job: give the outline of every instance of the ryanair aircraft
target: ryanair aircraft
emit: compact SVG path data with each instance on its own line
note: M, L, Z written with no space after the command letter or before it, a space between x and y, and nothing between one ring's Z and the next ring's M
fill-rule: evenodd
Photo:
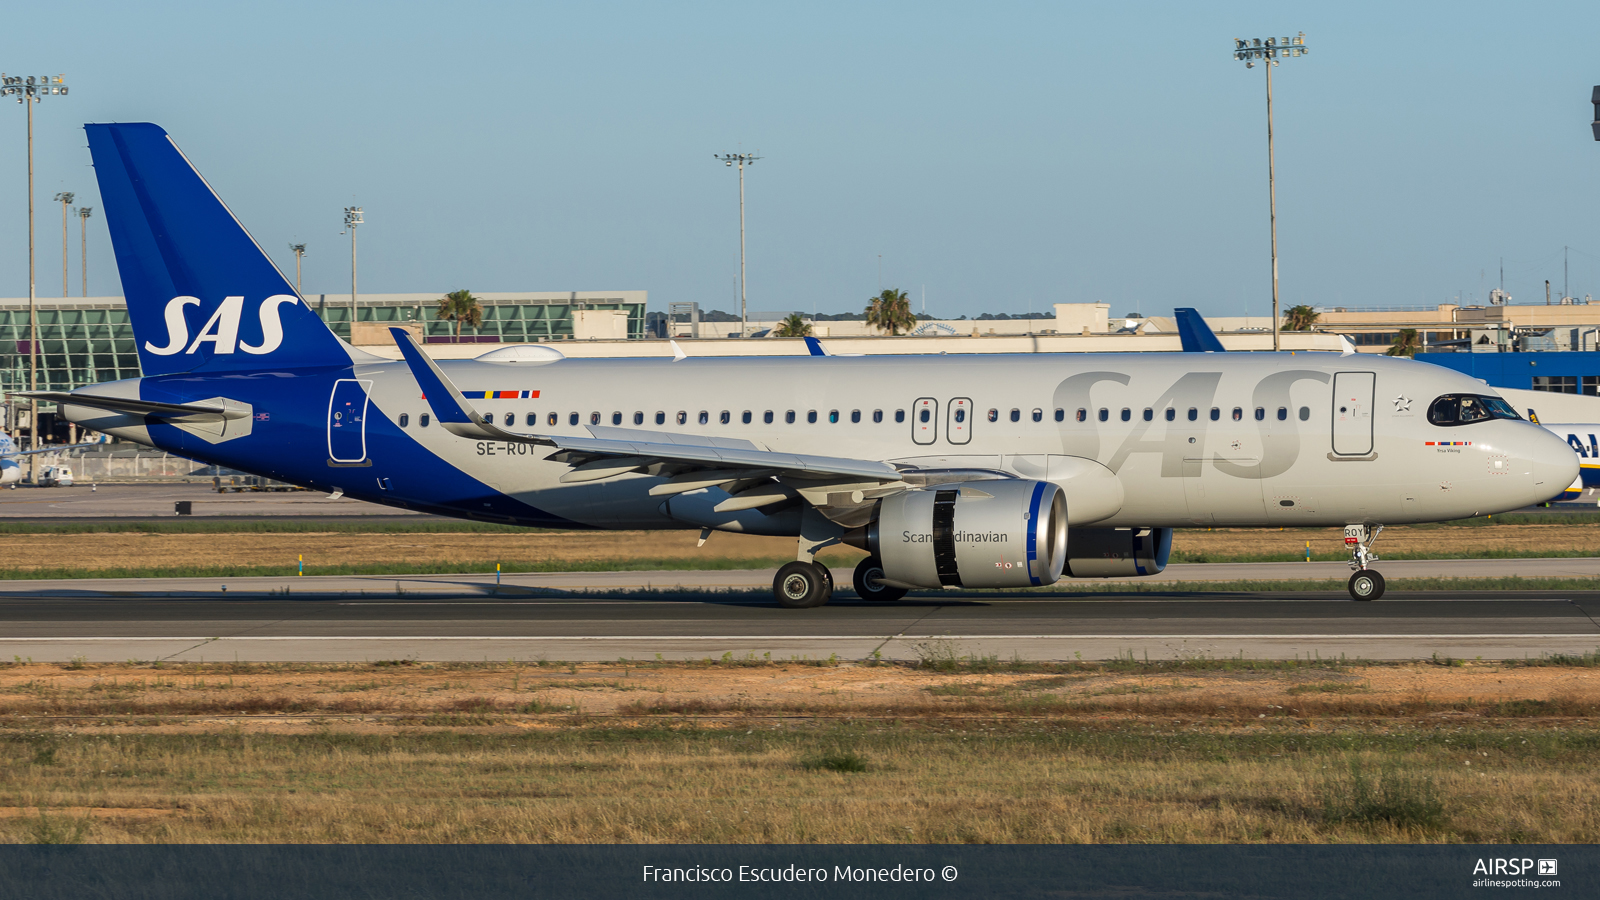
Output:
M404 360L390 361L353 348L330 332L161 129L148 123L86 126L144 376L72 391L30 393L81 425L199 460L393 507L527 526L718 531L796 537L796 560L778 570L773 589L779 605L799 609L827 603L834 585L813 554L841 541L869 552L854 574L854 589L866 600L896 600L912 588L1017 588L1077 578L1155 574L1165 566L1175 526L1345 526L1356 599L1376 600L1384 589L1369 545L1385 524L1446 520L1519 508L1557 496L1577 475L1576 457L1565 441L1528 422L1481 382L1445 369L1400 359L1328 353L1126 353L673 359L570 359L540 344L492 351L474 360L435 362L404 330L394 330Z

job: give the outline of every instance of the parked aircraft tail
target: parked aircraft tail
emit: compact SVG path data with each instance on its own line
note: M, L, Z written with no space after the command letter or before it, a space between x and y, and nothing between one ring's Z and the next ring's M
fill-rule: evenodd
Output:
M1174 311L1183 352L1224 352L1225 348L1196 309L1192 308L1178 308Z
M238 369L290 368L348 364L352 352L316 315L163 130L150 123L87 124L87 135L144 376L204 370L210 372Z

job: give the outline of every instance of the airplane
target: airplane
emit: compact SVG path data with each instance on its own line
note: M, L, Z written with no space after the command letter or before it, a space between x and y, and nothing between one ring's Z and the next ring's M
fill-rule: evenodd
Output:
M797 554L774 577L774 598L782 608L821 607L833 594L832 576L814 554L841 542L866 550L852 583L861 599L892 602L915 588L1035 588L1071 578L1153 575L1166 567L1174 528L1345 526L1354 599L1375 601L1385 589L1371 545L1386 524L1432 522L1515 509L1555 497L1577 474L1576 458L1565 442L1529 422L1475 378L1410 360L1322 352L1034 354L577 359L541 343L502 348L473 359L434 361L407 331L392 329L403 359L389 360L350 346L328 329L163 130L151 123L85 126L144 375L72 390L21 393L58 403L63 416L86 427L201 461L393 507L526 526L609 529L687 529L794 537Z
M89 442L67 445L53 445L27 451L18 450L12 436L0 430L0 486L8 486L13 489L23 480L23 470L16 458L43 453L53 453L63 450L92 445L97 442Z

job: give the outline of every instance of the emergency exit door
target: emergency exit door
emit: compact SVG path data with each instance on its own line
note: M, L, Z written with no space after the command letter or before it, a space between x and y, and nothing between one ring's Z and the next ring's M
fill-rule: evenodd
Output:
M1340 456L1364 456L1373 452L1373 409L1375 385L1375 372L1341 372L1335 374L1333 382L1332 435L1333 453Z
M972 424L972 401L967 398L957 398L949 401L947 408L948 419L946 433L947 441L952 444L965 444L970 441Z
M371 381L340 379L335 382L330 399L328 411L328 438L329 460L333 464L358 465L366 461L365 438L364 432Z

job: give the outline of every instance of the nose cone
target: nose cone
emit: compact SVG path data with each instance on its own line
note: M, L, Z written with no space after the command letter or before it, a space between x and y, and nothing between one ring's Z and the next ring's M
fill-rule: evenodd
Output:
M1537 502L1544 502L1561 494L1579 475L1579 464L1577 456L1572 447L1558 437L1540 428L1531 436L1526 450L1535 492L1540 498Z

